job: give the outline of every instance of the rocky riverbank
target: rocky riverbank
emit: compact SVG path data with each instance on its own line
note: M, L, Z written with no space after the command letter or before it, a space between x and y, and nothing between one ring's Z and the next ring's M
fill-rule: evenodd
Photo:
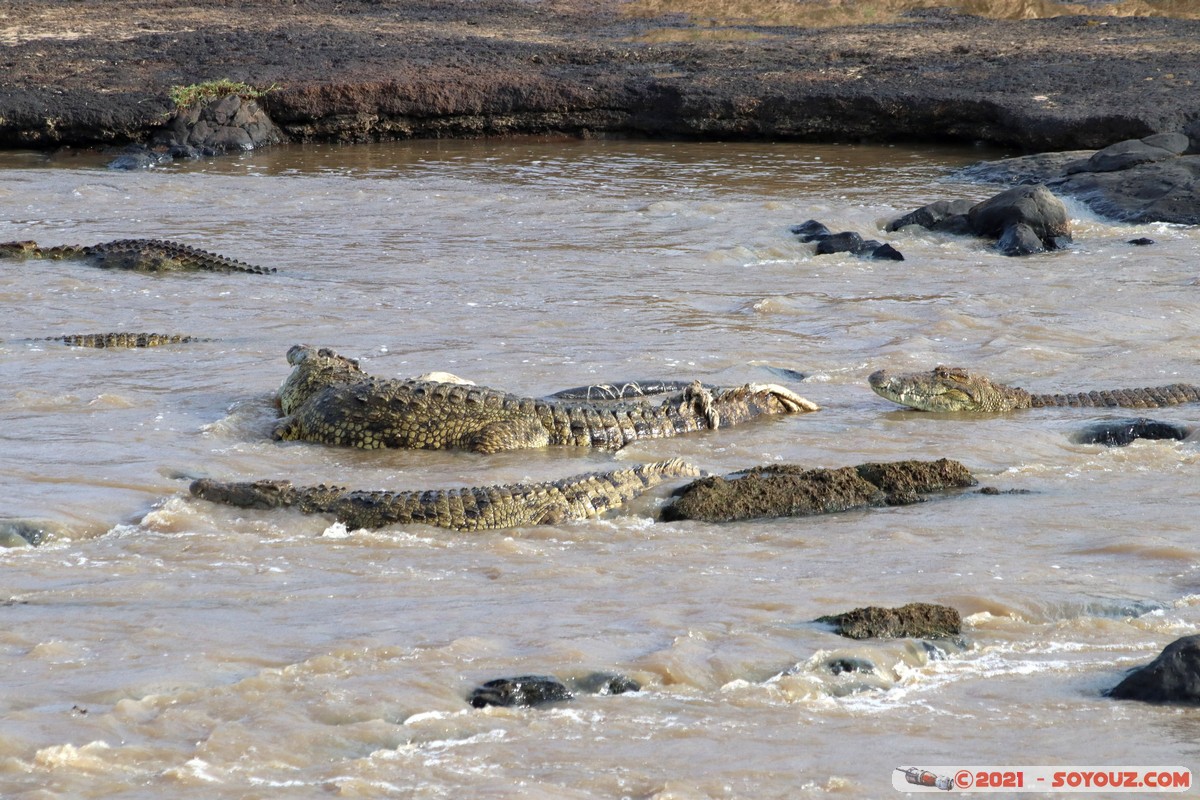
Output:
M145 141L174 111L170 88L225 78L269 90L261 102L291 140L345 142L412 137L465 137L526 134L611 135L814 141L916 141L979 142L1027 151L1099 148L1120 140L1185 130L1200 119L1200 20L1103 16L1095 3L1072 4L1097 11L1047 19L998 21L939 9L902 13L875 24L809 28L804 11L820 2L799 2L791 18L689 14L699 4L561 0L417 0L401 3L372 0L269 0L260 2L151 0L13 0L0 14L0 148L49 148Z

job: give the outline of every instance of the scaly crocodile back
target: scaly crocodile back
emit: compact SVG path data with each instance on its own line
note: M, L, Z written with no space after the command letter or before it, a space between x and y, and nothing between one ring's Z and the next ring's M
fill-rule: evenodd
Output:
M615 450L636 439L659 438L736 424L756 416L817 410L817 406L781 386L750 384L734 388L706 387L695 381L682 390L649 398L595 402L524 397L481 386L413 380L380 379L369 376L355 362L329 350L297 345L289 351L288 360L295 368L280 390L280 406L287 417L274 430L275 439L309 441L362 448L461 449L484 453L559 445Z
M166 240L152 239L124 239L87 246L71 245L40 247L34 241L25 241L0 243L0 258L82 259L102 268L122 269L151 272L178 271L185 270L263 274L275 273L275 269L256 266L184 244Z
M193 482L189 490L195 497L245 508L297 507L304 513L328 513L351 529L383 527L392 524L427 524L460 531L480 531L594 518L621 506L648 489L674 477L697 477L701 471L679 458L605 472L588 473L550 482L422 491L357 491L334 486L294 487L289 481L263 481L248 483L225 483L203 479Z
M1030 394L1031 407L1091 407L1160 408L1200 401L1200 386L1185 384L1173 384L1163 386L1132 389L1099 390L1081 393L1053 394Z
M145 348L171 344L212 341L205 338L173 334L144 333L110 332L112 333L73 334L40 338L31 341L46 341L61 342L70 346L96 348Z

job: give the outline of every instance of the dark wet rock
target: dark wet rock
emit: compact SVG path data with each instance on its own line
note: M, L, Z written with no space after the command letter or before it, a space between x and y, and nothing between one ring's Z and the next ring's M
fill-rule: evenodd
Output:
M1085 161L1076 162L1070 165L1063 171L1067 175L1083 172L1114 172L1175 157L1182 154L1188 149L1189 143L1188 137L1180 133L1158 134L1140 139L1127 140L1113 144L1096 152Z
M641 686L636 680L617 673L601 671L570 679L566 683L551 675L529 675L491 680L476 688L467 699L474 708L489 706L535 706L549 703L573 700L576 693L614 695L640 691Z
M955 200L939 200L921 207L888 223L884 230L889 232L896 231L908 226L913 225L936 231L944 230L948 227L953 229L947 232L969 231L969 225L965 218L973 206L973 202L963 199Z
M833 235L831 231L823 224L815 220L809 220L805 222L791 227L790 232L796 235L801 243L808 243L814 241L818 241Z
M286 138L256 99L235 94L230 94L223 97L202 101L178 110L163 128L153 134L151 138L152 143L169 147L190 147L202 152L217 153L250 150L283 142Z
M468 698L470 705L476 708L482 708L488 706L535 706L548 703L566 701L573 699L573 695L563 683L553 676L535 675L526 675L512 678L501 678L488 681L475 689Z
M1043 185L1014 187L973 206L967 215L972 229L976 235L1014 242L1019 246L1026 245L1029 236L1020 230L1014 237L1009 231L1016 226L1027 226L1032 237L1040 241L1042 248L1049 250L1057 249L1071 241L1070 221L1064 204Z
M961 463L947 459L934 461L907 461L865 464L835 469L807 468L797 465L768 465L725 476L709 476L682 487L662 513L663 520L693 520L720 522L770 517L815 515L861 508L916 503L930 493L975 485L975 479Z
M790 230L802 243L817 242L815 255L826 255L844 252L848 252L862 258L903 261L903 255L891 245L871 239L864 239L861 234L851 231L846 231L834 234L823 224L815 220L809 220L801 224L792 226Z
M944 638L958 636L961 632L961 617L958 611L948 606L925 603L912 603L896 608L889 608L872 606L860 608L840 614L818 617L815 622L833 625L838 634L855 639L880 638Z
M883 260L904 261L904 255L890 244L884 243L876 247L870 252L869 257L876 260Z
M571 688L577 692L604 695L614 695L640 691L641 686L636 680L617 673L605 672L595 672L570 681Z
M973 165L959 172L960 178L1000 183L1041 183L1056 194L1072 197L1086 204L1093 212L1115 220L1133 223L1165 222L1194 225L1200 224L1200 156L1197 145L1200 140L1185 133L1170 132L1121 141L1100 150L1018 157Z
M1076 436L1074 441L1084 444L1101 444L1109 446L1125 446L1137 439L1160 440L1182 440L1187 438L1192 431L1183 425L1144 418L1134 418L1100 422L1090 427Z
M1046 248L1036 232L1028 225L1021 223L1006 228L999 238L996 247L1004 256L1019 256L1045 252Z
M1116 686L1107 692L1107 696L1117 699L1137 700L1151 703L1200 704L1200 634L1181 638L1168 645L1153 662L1131 672Z
M1155 240L1145 237L1141 237L1133 239L1127 241L1128 244L1139 246L1147 246L1155 244Z
M868 659L853 657L837 657L827 660L825 667L834 675L838 675L844 673L862 673L871 674L875 673L876 669L875 665Z
M940 232L960 235L968 234L997 240L997 249L1005 255L1018 256L1058 249L1071 241L1070 222L1064 204L1041 184L1016 186L976 205L964 200L944 200L929 204L895 219L886 226L888 231L914 225Z
M859 234L850 230L827 236L819 239L816 249L816 254L825 255L843 252L855 253L864 246L864 238Z
M1004 490L991 486L986 486L977 490L978 494L991 496L1010 495L1024 495L1033 494L1032 490L1024 489L1010 489Z
M1200 224L1200 155L1184 155L1114 172L1084 172L1046 182L1057 192L1074 197L1083 202L1096 213L1118 221L1133 223L1166 222L1193 225Z

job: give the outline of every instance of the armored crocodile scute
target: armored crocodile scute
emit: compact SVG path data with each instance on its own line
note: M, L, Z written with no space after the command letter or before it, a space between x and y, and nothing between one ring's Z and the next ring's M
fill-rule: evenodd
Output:
M996 413L1028 408L1057 407L1096 407L1159 408L1200 401L1200 385L1176 384L1145 388L1100 390L1060 394L1035 394L1024 389L993 382L986 376L960 368L939 366L927 373L893 374L880 370L870 375L867 381L876 393L892 401L918 410L938 412L985 412Z
M34 241L20 241L0 243L0 258L79 259L101 268L130 270L147 272L191 271L236 272L259 274L275 273L275 268L264 268L177 242L157 239L123 239L86 246L72 245L41 247Z
M289 349L288 360L295 367L279 391L279 403L285 417L275 428L274 437L280 440L300 440L363 448L462 449L484 453L558 445L616 450L637 439L669 437L691 432L731 426L758 416L787 414L818 410L818 405L776 384L749 384L733 387L706 387L697 382L677 391L623 401L590 402L582 400L524 397L481 386L371 377L353 361L327 349L298 345Z
M50 342L59 342L74 347L101 348L119 348L123 349L146 348L174 344L214 341L208 338L174 334L115 332L106 333L70 334L59 336L43 337L25 341Z
M679 458L604 472L587 473L549 482L421 491L363 491L334 486L295 487L290 481L222 482L201 478L190 485L192 496L245 509L296 508L307 514L329 514L352 529L378 528L393 524L421 523L461 531L482 531L596 518L621 506L656 485L675 477L694 477L701 474L697 468Z

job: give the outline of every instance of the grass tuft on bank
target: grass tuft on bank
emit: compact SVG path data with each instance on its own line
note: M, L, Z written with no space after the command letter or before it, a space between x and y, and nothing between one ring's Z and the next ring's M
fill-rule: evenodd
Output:
M263 90L248 84L227 79L217 79L185 86L175 86L170 89L169 96L178 110L188 108L199 103L234 95L249 99L259 99L279 87L273 85Z

